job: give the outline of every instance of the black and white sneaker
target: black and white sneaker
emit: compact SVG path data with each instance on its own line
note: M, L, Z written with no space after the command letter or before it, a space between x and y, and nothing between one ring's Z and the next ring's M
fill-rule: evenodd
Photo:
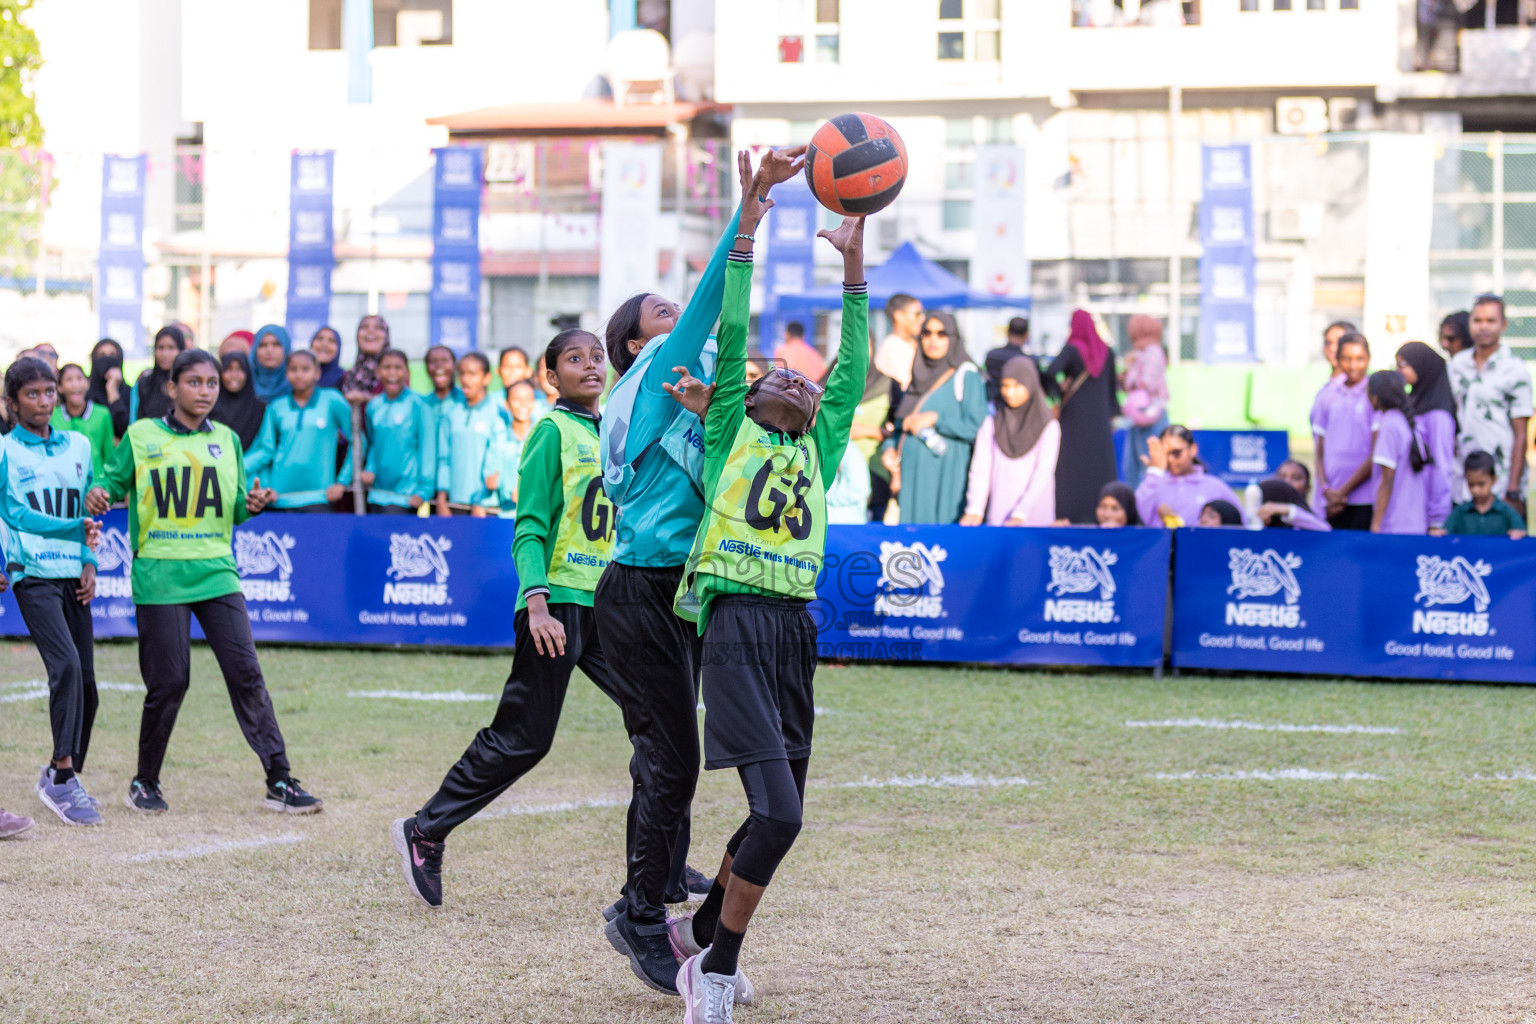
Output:
M267 785L264 805L267 809L282 813L297 814L307 814L319 812L323 809L323 800L305 791L297 779L290 777Z
M602 915L605 922L610 922L617 917L627 913L628 905L627 895L620 897L616 902L603 908Z
M131 781L125 802L127 807L142 813L157 814L165 813L169 809L167 803L162 797L159 782L136 778Z
M701 900L708 896L716 879L705 874L688 864L685 869L687 889L689 895L692 899Z
M442 904L441 868L445 844L426 839L415 829L415 816L396 820L392 825L391 834L394 846L401 858L402 873L411 892L430 908L440 908Z
M605 936L615 950L629 959L632 971L638 979L652 989L665 994L677 994L678 963L673 953L666 923L644 925L634 923L625 912L609 921L605 927Z

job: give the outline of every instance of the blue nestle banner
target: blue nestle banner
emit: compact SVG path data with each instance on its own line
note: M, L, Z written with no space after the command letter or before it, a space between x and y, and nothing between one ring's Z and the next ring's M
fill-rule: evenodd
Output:
M448 147L434 150L436 161L434 176L432 287L430 295L430 345L445 345L457 352L478 348L478 328L481 282L481 268L478 235L484 150L478 147Z
M1168 531L936 526L876 526L836 526L829 528L826 567L812 612L818 624L822 657L838 659L915 660L966 662L1152 666L1162 664L1169 544Z
M1244 484L1273 477L1281 464L1289 458L1289 439L1287 431L1269 430L1192 430L1201 459L1205 462L1209 473L1219 476L1230 484ZM1126 430L1115 430L1114 442L1116 451L1123 450Z
M515 527L511 521L373 516L306 516L268 512L239 527L235 534L234 553L256 640L335 644L421 645L511 647L513 642L512 606L518 586L510 552ZM124 510L105 516L97 589L92 611L97 638L137 636L130 581L131 553ZM25 635L26 631L10 591L0 596L0 635Z
M99 336L113 338L121 344L129 357L146 355L146 339L143 321L143 283L144 267L143 246L146 158L143 154L134 156L104 155L101 209L101 230L98 261L98 288Z
M1203 362L1250 362L1256 360L1254 299L1256 290L1251 146L1244 144L1203 145L1202 150L1202 198L1198 215L1201 242L1199 348Z
M334 265L333 232L334 151L308 153L294 152L291 159L289 262L286 325L296 345L303 347L320 327L329 323L332 290L331 277Z
M1484 537L1398 537L1345 532L1321 534L1271 530L1185 529L1176 538L1174 666L1339 675L1524 682L1536 681L1536 543Z
M766 219L768 246L764 262L764 309L760 319L760 348L770 356L782 341L782 327L790 318L779 313L781 297L802 294L814 286L814 247L819 206L804 179L797 176L775 187L773 195L775 206ZM808 337L814 324L806 324Z

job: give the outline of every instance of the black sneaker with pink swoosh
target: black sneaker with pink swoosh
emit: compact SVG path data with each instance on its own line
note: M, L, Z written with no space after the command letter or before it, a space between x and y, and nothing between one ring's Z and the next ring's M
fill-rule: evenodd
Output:
M437 908L442 906L441 867L445 844L425 839L415 828L415 816L395 820L391 829L394 847L400 856L402 873L410 891L428 907Z

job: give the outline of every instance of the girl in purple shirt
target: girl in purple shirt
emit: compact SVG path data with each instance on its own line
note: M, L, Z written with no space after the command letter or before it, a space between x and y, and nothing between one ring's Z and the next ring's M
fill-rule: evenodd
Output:
M1371 404L1381 414L1379 432L1372 460L1379 469L1379 481L1370 528L1376 533L1424 535L1428 528L1428 509L1430 484L1435 475L1424 440L1422 428L1418 427L1407 394L1403 375L1395 371L1379 371L1371 376L1368 387Z
M1374 419L1366 382L1370 356L1367 340L1359 333L1347 333L1338 343L1338 364L1344 375L1339 392L1325 407L1316 426L1321 499L1330 526L1336 529L1368 530L1371 524L1372 502L1376 493L1376 483L1372 459L1374 440Z
M1204 507L1214 500L1224 500L1239 508L1243 505L1230 487L1218 477L1207 475L1198 455L1198 448L1190 431L1182 425L1170 425L1157 437L1148 439L1148 455L1141 458L1148 470L1135 492L1140 517L1150 526L1175 526L1196 524Z
M1428 484L1428 524L1431 531L1440 533L1452 508L1452 479L1456 468L1455 443L1457 431L1456 404L1444 359L1426 343L1410 341L1399 349L1396 355L1398 370L1412 390L1408 400L1434 468Z

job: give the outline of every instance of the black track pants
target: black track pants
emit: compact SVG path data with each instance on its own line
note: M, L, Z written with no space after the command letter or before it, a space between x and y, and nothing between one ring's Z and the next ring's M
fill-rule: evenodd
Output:
M94 669L93 624L89 605L81 604L75 596L80 584L79 578L43 579L27 577L16 582L14 592L20 613L46 667L49 690L49 708L53 739L52 761L72 758L74 771L82 771L99 702Z
M285 747L264 682L253 641L248 614L242 594L236 593L189 604L138 605L136 609L141 673L147 690L140 732L138 777L158 782L170 737L190 682L190 616L196 615L223 675L237 721L247 741L268 771L289 769Z
M665 891L678 885L687 850L681 847L700 767L697 709L700 641L694 625L677 617L671 610L684 567L645 568L610 562L594 593L597 622L636 755L639 787L631 806L625 891L631 920L641 924L665 921Z
M578 667L603 691L618 701L610 681L610 671L599 642L592 609L574 603L549 604L549 613L563 624L565 631L565 654L552 657L537 652L528 629L528 610L517 611L514 622L515 646L512 666L493 723L478 732L458 762L449 770L439 789L416 814L416 827L425 837L441 843L457 827L492 802L545 757L554 739L572 671Z

